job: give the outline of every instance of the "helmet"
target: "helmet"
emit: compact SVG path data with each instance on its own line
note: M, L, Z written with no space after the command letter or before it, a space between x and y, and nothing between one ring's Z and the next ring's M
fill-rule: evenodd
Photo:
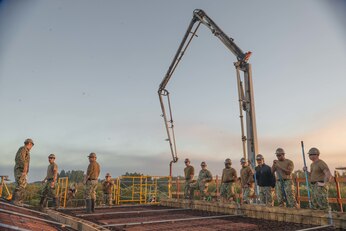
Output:
M202 161L204 162L201 162L201 166L207 166L206 162Z
M29 138L25 140L24 143L25 144L29 144L30 142L33 146L34 144L34 143L32 139Z
M110 173L106 173L105 177L111 177Z
M88 157L90 158L91 157L95 157L96 159L96 155L93 151L92 153L90 153Z
M240 161L242 163L246 163L246 159L245 158L241 158Z
M225 159L225 162L223 163L228 164L232 164L232 162L230 158Z
M280 154L278 155L285 154L285 152L283 148L277 148L275 154L277 155Z
M314 147L310 149L308 153L310 155L320 155L320 153L319 149L318 149Z
M51 154L47 157L50 158L54 158L55 160L55 157L56 159L55 154Z
M190 163L190 162L189 158L186 158L184 162L185 163Z
M264 159L263 155L259 154L256 156L256 160L263 160Z

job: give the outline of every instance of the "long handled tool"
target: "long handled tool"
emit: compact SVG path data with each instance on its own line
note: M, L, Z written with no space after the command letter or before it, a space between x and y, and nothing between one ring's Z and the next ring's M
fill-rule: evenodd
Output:
M308 174L307 169L305 156L304 145L303 141L301 141L302 152L304 164L304 166L306 170L304 171L305 173L306 184L308 195L309 207L312 208L311 198L310 193L310 189L308 179Z

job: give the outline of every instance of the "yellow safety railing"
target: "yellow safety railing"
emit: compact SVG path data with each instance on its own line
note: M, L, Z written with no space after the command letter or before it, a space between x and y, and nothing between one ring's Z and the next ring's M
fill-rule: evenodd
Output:
M57 196L59 198L60 206L64 207L65 209L66 205L66 201L68 188L68 177L62 177L58 179Z
M113 198L116 204L129 203L150 204L154 204L159 203L158 200L163 197L167 198L171 198L171 177L167 176L122 176L115 179L115 186L113 190Z
M5 189L7 194L7 195L6 199L9 200L13 199L12 198L12 195L9 190L7 186L5 181L9 181L8 178L8 176L7 176L1 175L3 176L0 176L1 181L0 182L0 197L3 197L3 189Z

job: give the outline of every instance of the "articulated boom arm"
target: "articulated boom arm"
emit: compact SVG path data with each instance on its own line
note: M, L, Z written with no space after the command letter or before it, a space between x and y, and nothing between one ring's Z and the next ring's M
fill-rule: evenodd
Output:
M255 116L254 100L251 70L251 66L248 62L251 52L244 53L233 41L233 39L227 36L207 15L203 10L197 9L193 13L193 17L184 36L180 45L166 74L159 87L158 93L164 120L170 146L173 161L172 159L170 166L178 160L176 146L173 121L169 96L169 92L167 91L166 87L177 66L181 60L190 43L195 36L200 24L207 26L215 36L219 38L224 45L236 56L237 60L234 64L237 72L237 81L240 113L241 127L241 138L243 145L243 153L244 157L250 160L253 165L255 165L255 155L258 154L257 135ZM167 104L169 108L169 119L166 113L165 104L163 97L167 97ZM242 111L246 111L246 137L244 130L243 114ZM240 76L240 71L244 72L244 85ZM197 26L194 29L195 22L198 22Z

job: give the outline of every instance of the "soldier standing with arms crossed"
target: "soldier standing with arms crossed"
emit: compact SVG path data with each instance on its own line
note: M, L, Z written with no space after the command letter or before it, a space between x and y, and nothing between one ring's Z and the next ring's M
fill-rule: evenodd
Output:
M288 159L285 158L285 153L284 149L280 148L277 148L276 153L275 153L277 157L278 160L274 160L273 162L272 171L274 175L275 171L277 176L276 179L276 193L278 201L279 206L284 207L286 206L291 208L296 207L297 209L297 204L296 202L294 186L292 178L293 168L294 170L294 165L292 161Z
M222 202L235 201L235 193L234 182L236 182L237 178L237 174L235 169L231 167L232 162L231 161L229 158L227 158L224 163L225 164L225 168L223 169L221 181L220 193L222 201Z
M86 212L89 213L95 212L96 191L98 180L98 179L100 172L100 165L97 163L96 158L96 154L94 153L90 153L88 157L89 159L89 164L87 169L87 173L85 176L84 182L85 186L85 191L84 195L86 202Z
M29 171L30 155L30 151L34 144L33 140L28 138L24 142L24 146L20 147L16 154L15 161L14 173L15 181L15 188L13 192L12 203L18 206L23 206L24 192L27 185L27 175Z
M104 196L104 201L105 205L111 206L112 204L112 192L114 184L111 179L111 176L108 172L105 177L105 179L102 184Z
M55 155L51 153L48 157L49 165L47 169L47 174L45 178L41 183L45 183L44 187L41 193L40 208L42 210L47 207L48 197L53 199L53 206L56 210L59 206L59 201L56 195L56 191L55 188L57 177L58 171L58 167L56 163L55 162Z
M206 200L207 199L206 197L208 190L208 183L212 181L212 176L211 172L207 169L207 164L203 161L201 164L201 168L202 168L199 173L198 179L196 183L192 183L191 186L190 192L193 197L195 188L197 188L200 192L200 197L202 200Z
M245 158L241 158L240 162L241 162L242 167L240 171L241 184L242 188L243 199L243 203L248 204L250 204L251 200L251 198L254 194L254 183L253 172Z
M328 188L327 183L333 178L328 166L323 160L319 159L320 151L316 148L311 148L308 153L309 158L312 162L310 168L310 172L308 172L310 178L311 190L312 208L315 209L325 210L329 210L328 195ZM306 166L302 170L307 171Z
M259 191L260 203L265 204L271 206L273 206L273 193L272 188L275 188L275 177L271 170L271 167L265 164L263 155L259 154L256 157L256 159L258 166L255 167L257 183L259 187Z
M184 198L187 199L193 199L193 194L190 193L191 189L190 188L190 184L191 184L194 177L194 168L195 167L191 166L190 161L187 157L184 162L186 166L184 169L185 180L184 193Z

